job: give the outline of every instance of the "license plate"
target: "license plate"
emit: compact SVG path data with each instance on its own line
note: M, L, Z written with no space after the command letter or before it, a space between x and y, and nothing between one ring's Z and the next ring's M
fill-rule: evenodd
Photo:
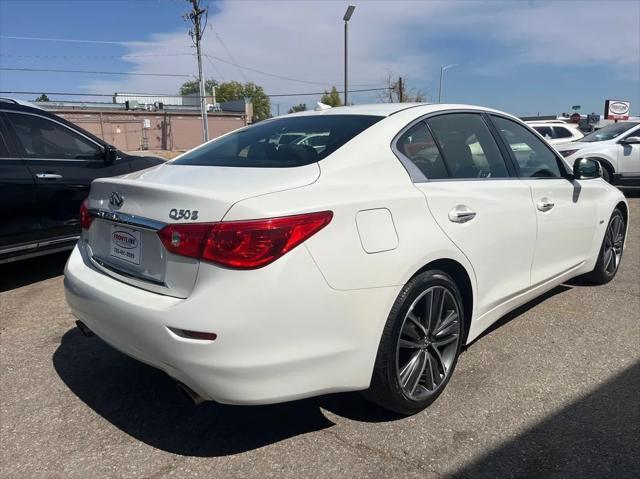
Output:
M140 231L114 224L111 225L110 255L130 263L138 265L140 264Z

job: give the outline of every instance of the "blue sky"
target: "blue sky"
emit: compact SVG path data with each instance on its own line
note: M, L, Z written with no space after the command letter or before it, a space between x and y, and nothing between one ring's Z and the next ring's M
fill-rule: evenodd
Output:
M445 73L444 101L478 104L498 108L518 115L553 114L571 110L572 105L582 105L582 113L602 112L605 98L631 100L633 115L640 113L640 2L634 1L479 1L415 2L351 1L357 6L350 25L350 68L352 89L381 85L388 71L406 77L410 85L437 99L440 65L454 63L458 65ZM190 8L185 0L67 1L0 1L0 66L7 68L42 68L184 75L188 77L168 77L0 71L0 91L76 92L111 93L118 91L145 93L175 93L183 81L197 72L186 24L180 16ZM222 80L255 81L271 94L320 91L334 84L342 88L342 17L347 1L223 2L210 1L209 25L204 39L205 75ZM273 97L274 112L278 103L283 113L293 103L305 102L312 107L319 97ZM350 98L357 103L377 101L376 93L353 93ZM237 64L290 79L283 79L232 66L229 51ZM7 36L78 40L69 42L12 39Z

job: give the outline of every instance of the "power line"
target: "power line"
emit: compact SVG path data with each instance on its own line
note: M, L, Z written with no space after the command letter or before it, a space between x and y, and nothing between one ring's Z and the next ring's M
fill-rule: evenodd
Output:
M133 72L119 72L99 71L77 70L53 69L20 68L14 68L0 67L0 70L9 71L38 72L68 73L93 74L116 75L152 76L192 78L192 75L161 73Z
M68 96L104 97L113 97L115 94L85 93L57 92L45 92L49 95ZM313 96L322 95L326 92L307 92L303 93L293 93L271 94L265 94L269 97L281 97L304 96ZM121 93L121 95L127 95L141 97L174 97L178 98L183 95L172 94L154 93L141 94L133 93ZM0 94L11 95L40 95L44 91L0 91ZM389 90L389 86L384 88L362 89L350 90L350 92L368 92ZM199 98L195 94L189 96ZM343 91L338 90L338 93L343 93Z
M208 58L211 63L215 66L211 60L214 59L220 62L236 66L236 67L241 69L250 71L264 75L280 79L313 85L324 86L337 84L339 82L319 82L288 77L259 70L254 68L242 66L231 62L209 54L204 54L204 56ZM355 86L379 86L379 83L370 83L368 84L358 84Z
M131 54L117 55L24 55L4 54L0 54L0 57L17 58L35 58L40 59L44 58L65 59L103 59L107 58L118 59L135 58L158 57L183 56L193 56L193 53L159 53L155 54L143 54L135 55Z
M41 41L61 42L78 43L105 44L125 45L135 43L140 43L135 41L107 41L97 40L75 39L51 38L20 36L0 35L0 38L20 40Z
M220 43L227 54L231 61L231 64L235 66L238 71L245 81L245 83L249 82L246 76L233 57L231 53L222 39L218 33L219 32L215 32L215 34L219 42Z

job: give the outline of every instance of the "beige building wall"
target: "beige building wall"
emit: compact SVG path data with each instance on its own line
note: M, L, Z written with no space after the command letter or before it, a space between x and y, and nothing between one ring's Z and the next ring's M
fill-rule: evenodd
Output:
M202 127L201 118L198 114L170 112L165 113L137 111L113 112L66 110L53 111L54 113L79 126L124 151L141 150L187 150L202 144ZM209 137L211 139L245 126L248 118L244 115L215 112L208 115Z

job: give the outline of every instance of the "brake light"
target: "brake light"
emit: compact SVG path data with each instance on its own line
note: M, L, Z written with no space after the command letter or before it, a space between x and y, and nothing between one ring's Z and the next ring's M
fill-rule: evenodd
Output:
M162 242L169 251L175 254L193 257L234 269L257 269L274 261L319 231L331 221L333 215L332 211L325 211L292 216L246 221L239 221L212 223L180 224L168 225L158 233Z
M79 215L80 217L80 224L82 229L88 230L92 223L93 219L89 212L88 207L88 198L81 203Z

